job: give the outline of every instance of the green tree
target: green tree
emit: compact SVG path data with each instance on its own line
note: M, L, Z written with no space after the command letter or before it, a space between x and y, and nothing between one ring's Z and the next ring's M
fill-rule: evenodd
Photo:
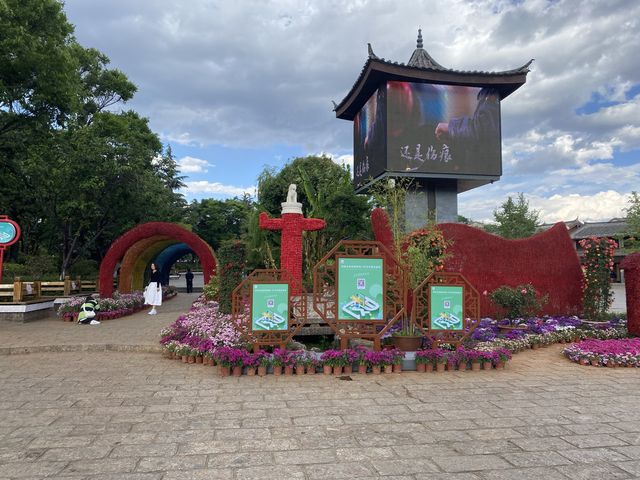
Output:
M253 209L253 204L249 196L224 200L204 199L200 201L194 201L188 206L187 219L193 228L193 232L199 235L216 250L220 247L225 240L240 239L245 237L249 220Z
M0 85L0 138L12 131L26 127L37 128L41 126L64 125L68 117L78 106L77 92L80 87L80 78L77 74L79 62L74 53L76 43L72 35L73 27L67 20L62 9L62 3L55 0L0 0Z
M143 118L131 111L116 113L112 107L131 98L137 89L121 71L108 68L109 59L97 50L82 48L73 37L73 28L64 15L61 2L52 0L0 0L0 158L0 209L19 221L23 232L20 247L24 255L57 254L62 275L80 258L99 260L114 238L138 223L153 220L181 220L184 200L177 190L183 186L170 150L161 156L162 145Z
M525 199L523 193L518 194L515 202L510 195L507 200L497 209L493 213L497 225L488 225L486 230L490 232L501 236L508 239L524 238L534 234L539 224L539 212L535 210L530 209L528 200Z
M629 200L629 206L624 209L628 226L628 228L624 242L625 247L632 251L640 251L640 196L637 191L633 191Z

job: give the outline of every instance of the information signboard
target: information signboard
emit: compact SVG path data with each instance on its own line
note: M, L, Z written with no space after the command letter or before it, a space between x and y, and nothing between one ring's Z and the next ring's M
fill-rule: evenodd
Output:
M337 257L338 267L338 320L343 320L365 321L369 320L378 321L384 320L384 259L379 257Z
M252 287L251 312L251 325L252 331L285 331L289 330L289 283L254 283Z
M459 331L463 330L464 301L463 286L432 286L430 288L430 329L435 331L440 330L450 330Z

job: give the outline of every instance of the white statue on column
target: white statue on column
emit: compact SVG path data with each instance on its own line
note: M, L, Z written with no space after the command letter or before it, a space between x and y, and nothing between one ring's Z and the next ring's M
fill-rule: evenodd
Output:
M296 184L290 184L288 188L287 196L286 201L281 203L282 209L282 214L291 213L302 214L302 204L297 201L297 197Z
M286 203L297 203L297 197L296 184L290 184L288 188L288 192L287 196Z

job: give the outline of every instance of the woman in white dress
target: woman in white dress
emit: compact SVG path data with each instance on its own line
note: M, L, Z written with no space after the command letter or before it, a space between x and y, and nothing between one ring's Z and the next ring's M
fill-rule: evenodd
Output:
M153 315L157 314L156 307L162 304L161 274L154 263L151 263L151 273L150 282L144 292L145 304L151 305L153 307L147 314Z

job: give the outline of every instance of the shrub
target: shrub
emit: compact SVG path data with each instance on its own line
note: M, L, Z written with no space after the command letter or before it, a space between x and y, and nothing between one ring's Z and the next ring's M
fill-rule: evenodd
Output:
M219 299L220 287L220 281L218 275L212 275L210 280L203 288L203 292L206 300L211 301L216 301Z
M530 284L523 284L516 287L502 286L496 289L490 293L490 298L493 303L503 311L505 316L510 320L536 315L548 301L548 294L540 298L534 286Z
M80 259L71 267L70 272L70 277L75 277L79 276L83 279L94 279L98 277L99 265L97 261L89 259Z
M219 307L221 312L226 313L231 313L232 307L232 294L234 289L241 283L245 269L245 246L240 240L231 240L223 243L218 252L218 257L220 262L219 269Z

